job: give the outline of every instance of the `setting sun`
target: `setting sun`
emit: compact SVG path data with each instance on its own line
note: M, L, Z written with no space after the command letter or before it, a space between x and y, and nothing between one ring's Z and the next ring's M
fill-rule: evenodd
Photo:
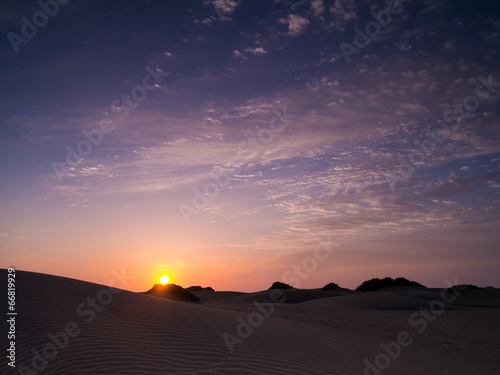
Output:
M162 285L166 285L167 284L169 280L169 276L165 275L162 275L160 278L160 282Z

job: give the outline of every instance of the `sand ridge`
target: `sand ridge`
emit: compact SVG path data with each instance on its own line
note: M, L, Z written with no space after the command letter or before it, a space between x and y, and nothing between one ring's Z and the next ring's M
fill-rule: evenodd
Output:
M444 312L419 336L408 322L408 316L430 301L421 296L404 296L395 292L337 295L321 298L315 290L309 297L306 290L299 293L305 301L272 305L272 313L267 316L256 307L265 302L268 292L238 293L197 292L198 295L212 293L212 303L192 303L179 302L126 291L113 294L110 302L104 299L106 286L42 274L18 271L18 317L16 341L18 367L14 370L2 363L2 374L36 373L43 374L212 374L363 374L366 359L372 361L381 350L380 343L393 341L401 330L411 331L414 341L382 374L496 374L500 366L494 347L499 347L498 309L463 307ZM55 345L48 335L59 335L71 321L81 330L62 348L57 348L56 355L49 347ZM223 335L239 339L230 350ZM96 298L94 312L90 314L87 298ZM45 364L40 360L33 362L36 352L44 356ZM476 329L462 329L461 325L473 324ZM0 277L4 278L6 270L0 270ZM37 365L42 371L35 371L33 364ZM22 364L27 369L19 373ZM3 348L7 338L2 336Z

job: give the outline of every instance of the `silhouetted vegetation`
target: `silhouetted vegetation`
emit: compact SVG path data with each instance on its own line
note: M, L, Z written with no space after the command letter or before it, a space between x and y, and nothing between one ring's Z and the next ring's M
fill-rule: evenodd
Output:
M425 286L415 281L411 281L405 278L399 277L394 280L394 286L406 286L417 287L426 288Z
M475 285L469 284L457 284L447 289L447 292L451 292L455 291L456 292L460 292L474 290L479 290L480 288Z
M268 289L292 289L293 287L285 283L280 282L276 282L272 284L272 286Z
M335 283L331 282L323 287L322 290L327 291L332 291L336 290L341 289L340 286Z
M193 286L186 288L186 290L191 291L214 291L214 289L210 287L204 287L206 288L199 286Z
M356 288L356 291L366 292L369 291L374 291L383 288L395 286L402 286L415 287L426 288L426 287L417 282L406 279L400 277L395 279L395 280L389 277L383 278L385 279L374 278L370 280L364 281L361 285Z
M153 288L143 294L149 294L154 292L168 294L177 299L186 301L191 302L198 302L201 300L197 296L193 294L189 291L175 284L169 284L165 285L155 284Z

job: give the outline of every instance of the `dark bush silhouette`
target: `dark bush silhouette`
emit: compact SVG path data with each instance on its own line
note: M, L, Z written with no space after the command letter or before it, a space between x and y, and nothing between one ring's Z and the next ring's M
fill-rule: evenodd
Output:
M204 287L206 288L199 286L193 286L186 288L186 290L191 291L214 291L214 289L210 287Z
M419 287L426 288L425 286L417 282L413 281L411 281L405 278L399 277L394 280L394 286L404 286Z
M474 290L479 290L480 288L475 285L469 284L458 284L448 288L447 287L447 292L451 292L455 291L456 292L460 292Z
M198 302L201 300L189 291L175 284L167 284L165 285L155 284L152 289L151 289L143 294L158 293L169 295L175 299L183 301L194 302Z
M276 282L272 284L272 286L268 289L292 289L293 287L285 283L280 282Z
M408 280L400 277L394 280L389 277L383 278L385 279L374 278L370 280L364 281L361 285L356 288L356 291L366 292L369 291L374 291L382 288L394 286L405 286L427 288L417 282Z
M335 283L331 282L323 287L322 290L327 291L332 291L336 290L341 289L340 286Z

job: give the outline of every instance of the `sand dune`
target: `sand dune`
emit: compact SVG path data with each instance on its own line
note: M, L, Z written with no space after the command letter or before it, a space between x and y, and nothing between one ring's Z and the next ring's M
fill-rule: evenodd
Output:
M241 304L252 303L256 300L260 302L267 300L271 300L272 293L281 295L284 303L302 303L307 301L344 295L348 294L348 292L333 292L323 291L319 289L312 289L308 290L302 289L297 289L279 290L275 289L273 290L268 290L251 293L229 292L213 292L207 291L193 292L193 294L197 295L204 303L220 305L235 304Z
M262 292L253 294L239 293L196 292L202 303L184 303L126 291L111 290L104 286L61 277L17 271L16 369L7 366L4 356L0 370L2 374L195 374L213 375L226 374L376 374L373 369L367 370L367 361L373 364L380 353L385 353L379 344L396 341L401 331L408 331L413 341L411 345L401 348L401 353L379 374L500 374L500 362L497 352L500 345L499 308L449 306L419 334L420 324L413 326L409 323L410 315L439 295L438 291L421 292L413 297L411 291L322 296L315 291L300 291L295 303L265 304L272 295ZM500 292L493 290L476 296L481 303L498 304ZM2 348L8 348L6 334L1 335ZM465 301L472 306L475 298L472 294ZM6 281L6 270L0 270L1 279ZM6 332L6 322L3 318L2 332Z

